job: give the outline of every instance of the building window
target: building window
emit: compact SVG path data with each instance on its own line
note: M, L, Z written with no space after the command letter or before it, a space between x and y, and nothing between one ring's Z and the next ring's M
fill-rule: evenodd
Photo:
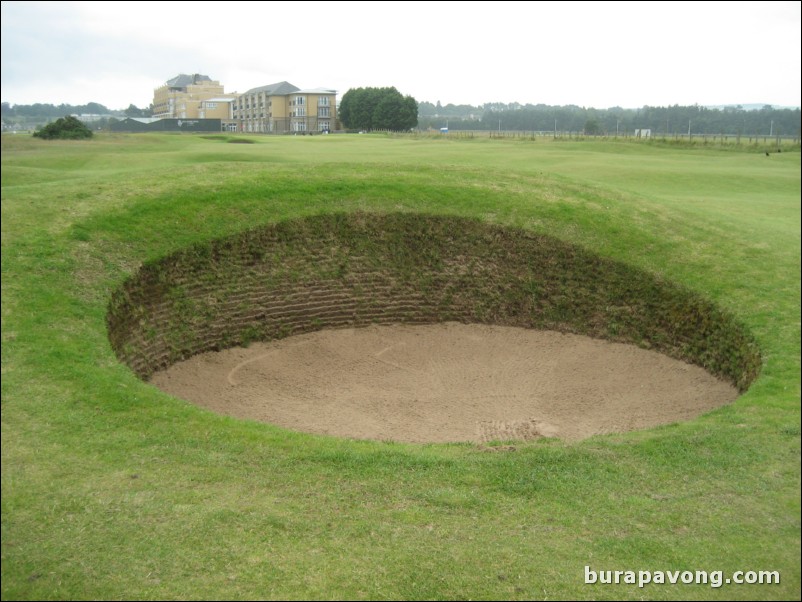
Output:
M319 106L318 111L318 117L330 117L330 107L324 106Z
M319 121L319 131L330 131L330 126L329 121Z
M303 117L306 116L305 107L298 107L295 112L295 116L299 117Z
M295 104L298 105L303 106L305 103L305 98L302 96L297 96L296 99Z
M330 98L328 97L319 97L318 101L318 105L321 106L326 106L326 107L330 106Z

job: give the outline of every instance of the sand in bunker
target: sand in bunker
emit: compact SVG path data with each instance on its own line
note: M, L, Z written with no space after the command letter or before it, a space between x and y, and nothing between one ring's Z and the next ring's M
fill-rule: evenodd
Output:
M690 419L737 399L738 390L698 367L634 346L607 342L575 335L508 327L449 323L420 326L399 325L322 331L271 342L199 355L153 375L151 382L168 393L226 415L263 421L298 431L354 438L416 442L494 441L554 436L575 441L595 434L621 432Z

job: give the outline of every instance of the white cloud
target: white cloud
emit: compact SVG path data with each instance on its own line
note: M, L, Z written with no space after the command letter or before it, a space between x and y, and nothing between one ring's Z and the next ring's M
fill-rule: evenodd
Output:
M94 100L112 108L149 105L153 88L179 73L203 73L224 83L227 91L240 91L284 79L302 87L332 87L343 93L352 87L393 85L420 100L473 104L496 101L605 107L680 104L768 103L800 106L800 2L354 2L230 2L199 6L182 2L2 2L2 100L18 104L42 102L81 104Z

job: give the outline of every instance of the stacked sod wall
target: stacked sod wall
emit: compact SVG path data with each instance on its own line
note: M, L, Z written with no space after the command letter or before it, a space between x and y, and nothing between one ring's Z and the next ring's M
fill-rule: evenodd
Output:
M453 321L557 330L639 345L697 365L745 390L758 374L761 363L758 347L749 333L726 312L692 292L636 268L595 255L579 247L529 231L494 225L462 217L403 213L388 214L348 213L309 217L268 225L183 250L147 263L112 295L107 316L109 338L118 358L143 378L191 355L323 329L395 323L420 324Z

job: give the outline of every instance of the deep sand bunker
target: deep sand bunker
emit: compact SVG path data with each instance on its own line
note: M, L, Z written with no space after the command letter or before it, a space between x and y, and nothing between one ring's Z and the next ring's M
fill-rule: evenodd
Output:
M699 368L652 351L577 335L509 327L450 323L413 326L397 325L320 331L271 342L198 355L153 375L151 382L165 391L222 414L267 422L298 431L354 438L417 442L525 440L548 435L575 441L596 434L634 430L689 419L735 400L738 389Z
M480 441L530 438L551 435L572 439L689 419L731 401L756 378L762 361L754 339L731 315L692 291L626 264L598 256L582 248L533 232L459 217L402 213L392 214L348 213L313 216L267 225L188 248L148 262L111 295L107 320L110 342L119 359L140 376L181 397L223 413L262 420L303 431L352 437L416 441Z

